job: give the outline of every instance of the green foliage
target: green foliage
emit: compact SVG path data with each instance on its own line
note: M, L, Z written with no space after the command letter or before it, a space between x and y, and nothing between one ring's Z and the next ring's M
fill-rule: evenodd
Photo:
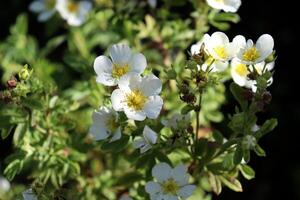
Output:
M231 23L236 23L240 20L237 14L220 12L210 8L204 1L175 1L167 0L161 1L159 8L152 8L143 1L132 0L127 2L106 0L96 0L87 22L78 27L62 26L57 16L45 23L42 32L44 43L37 40L31 33L27 14L19 14L6 39L0 42L0 68L3 73L0 95L0 117L1 139L11 142L13 149L4 160L0 160L1 172L13 185L11 190L3 195L7 200L21 198L21 193L27 188L32 188L38 199L103 199L108 200L117 199L123 194L128 193L136 200L149 198L144 188L146 181L152 180L151 170L156 163L165 162L173 166L179 163L186 164L197 188L189 200L208 200L212 197L206 192L213 192L220 195L223 185L237 192L242 192L242 186L238 178L240 173L248 180L255 178L255 171L248 165L252 150L259 156L266 156L265 151L258 144L262 137L273 130L277 125L277 119L266 120L257 131L252 131L258 120L257 115L270 102L266 102L267 86L272 73L266 72L256 78L258 91L250 98L246 98L249 90L232 83L229 89L238 104L229 116L221 110L227 99L227 83L229 71L221 72L212 72L209 65L205 71L199 68L202 61L212 59L205 55L200 55L200 60L194 57L187 58L187 50L194 41L199 41L208 30L210 25L222 30L228 29ZM163 83L162 97L165 101L161 117L156 120L148 119L142 122L131 122L121 112L120 117L123 134L121 139L114 142L105 141L97 142L88 135L91 122L92 111L101 105L110 106L110 96L112 89L96 83L92 65L95 58L100 55L114 43L128 43L137 51L142 52L147 59L148 65L145 74L152 72L158 75ZM145 125L151 126L159 135L159 142L144 154L132 148L132 141L141 134ZM177 127L164 127L160 120L169 118L176 113L188 114L192 117L187 121L182 120L176 121ZM181 11L182 6L193 10L190 15L184 16ZM216 124L226 128L218 130Z

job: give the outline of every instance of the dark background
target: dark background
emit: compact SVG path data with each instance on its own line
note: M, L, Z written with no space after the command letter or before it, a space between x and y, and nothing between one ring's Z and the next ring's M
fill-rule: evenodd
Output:
M283 1L275 0L242 0L243 2L239 11L242 21L238 24L233 26L231 30L227 33L232 37L238 34L241 34L254 39L265 33L271 34L275 40L275 48L277 52L278 58L275 69L274 83L270 88L273 95L273 100L265 116L278 118L279 124L275 131L264 137L260 143L267 153L267 157L262 158L252 155L250 165L256 170L256 179L249 181L242 180L244 191L243 193L236 193L225 188L220 196L213 199L222 200L272 200L276 199L287 200L299 200L300 198L300 135L298 128L300 124L300 107L298 94L299 90L300 72L298 64L300 57L300 46L297 39L298 34L296 30L299 26L298 12L300 11L296 0L287 0ZM26 11L29 0L10 0L0 2L0 39L4 39L8 33L8 29L9 25L14 23L17 15L21 12ZM39 31L42 25L34 21L30 21L30 28L28 32L40 38L43 31ZM1 157L4 149L0 147ZM30 17L31 20L35 17Z

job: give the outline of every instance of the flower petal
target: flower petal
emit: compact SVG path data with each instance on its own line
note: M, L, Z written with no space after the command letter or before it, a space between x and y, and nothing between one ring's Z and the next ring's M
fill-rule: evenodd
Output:
M96 124L94 124L90 127L89 132L90 134L96 141L101 140L107 139L109 136L110 135L107 129L103 126Z
M132 54L130 49L128 45L124 44L114 44L109 50L111 59L112 59L115 64L123 65L125 64L129 64L129 60L130 60Z
M150 181L146 183L145 188L146 192L150 194L151 195L153 195L161 192L161 186L156 182Z
M139 137L137 138L135 138L133 142L133 146L135 149L142 148L146 143L146 142L143 138Z
M142 79L141 86L141 90L142 90L144 95L149 96L157 95L161 92L162 86L161 80L154 75L152 74L146 76Z
M256 44L257 49L261 52L261 56L263 57L263 60L273 52L274 45L274 41L272 36L268 34L263 34L265 35L260 36L257 41Z
M185 199L192 195L193 192L195 191L196 187L195 185L187 185L181 188L180 189L177 194L183 199Z
M151 119L156 119L160 113L161 110L163 105L163 101L161 97L159 96L150 96L143 109L147 117Z
M41 1L37 0L38 1L34 1L29 5L29 9L30 11L38 13L44 11L46 9L45 5L46 4Z
M47 21L48 19L52 17L55 13L55 10L47 10L49 11L41 12L38 16L38 21L43 22Z
M178 197L174 195L170 194L166 194L164 195L163 196L163 200L178 200Z
M106 73L110 74L112 73L113 65L111 61L108 57L102 55L100 56L99 56L95 59L94 64L93 66L96 73L96 74L101 75L99 74Z
M144 128L143 133L143 137L144 135L145 140L151 144L155 144L157 140L157 133L155 132L150 128L146 125Z
M121 90L127 93L132 91L133 90L140 88L141 82L142 82L142 78L139 74L131 72L124 75L120 78L118 85Z
M124 104L125 99L125 95L122 90L118 89L117 89L112 92L111 97L112 106L115 111L122 111L125 105L124 106L125 102Z
M113 142L120 139L122 135L121 133L121 129L119 126L115 132L114 132L113 136L110 141L111 142Z
M163 163L159 163L154 166L152 170L152 176L156 178L158 182L162 182L167 180L171 177L172 169L167 163L161 162Z
M124 106L124 111L128 119L136 120L137 121L141 121L145 120L146 116L146 114L142 111L141 110L139 111L131 110L133 109L126 107L128 106Z
M147 63L146 59L144 55L140 53L137 53L133 55L129 61L129 63L128 63L130 67L131 71L139 74L143 73L146 67L147 67Z
M189 176L189 174L187 174L187 169L185 165L181 164L179 165L177 165L172 171L172 176L177 183L181 186L188 184Z

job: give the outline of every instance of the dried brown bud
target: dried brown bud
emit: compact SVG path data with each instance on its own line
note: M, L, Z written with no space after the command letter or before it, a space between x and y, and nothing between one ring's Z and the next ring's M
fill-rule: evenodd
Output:
M11 79L6 82L8 88L10 89L14 89L16 87L17 83L18 83L16 78L14 77L11 78Z

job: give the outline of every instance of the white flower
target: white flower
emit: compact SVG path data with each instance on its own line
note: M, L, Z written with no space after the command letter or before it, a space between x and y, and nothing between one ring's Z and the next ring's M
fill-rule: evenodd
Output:
M211 36L207 34L204 35L204 40L205 48L207 51L214 59L225 62L230 60L234 57L236 53L236 49L234 43L231 43L228 38L226 34L222 32L216 32L211 35Z
M166 120L162 120L162 124L167 127L173 128L174 129L178 129L179 126L180 128L180 125L188 126L191 122L191 118L190 114L183 115L181 114L177 114L173 115L170 119Z
M57 0L57 5L56 7L63 19L67 20L67 23L72 26L79 26L85 22L88 12L91 10L92 6L91 2L87 1L64 0L63 0Z
M28 189L22 193L23 199L26 200L38 200L38 199L34 191L30 188L31 189Z
M229 64L228 61L222 62L224 61L215 60L213 63L213 58L211 57L209 58L208 58L202 66L197 66L202 69L204 71L206 71L208 66L210 66L211 71L214 72L219 72L223 71L227 68ZM191 46L191 51L192 55L199 54L200 52L201 47L203 43L203 41L201 41ZM204 50L208 51L205 49L204 49Z
M124 111L127 117L127 118L135 120L142 121L147 117L151 119L156 119L159 114L163 104L162 98L158 95L161 91L162 87L162 83L157 77L152 74L142 77L138 74L134 73L129 73L123 76L122 76L118 84L119 89L114 90L111 96L112 104L113 108L117 111Z
M29 10L36 13L39 13L38 17L38 21L42 22L46 21L54 15L56 11L56 0L35 0L37 1L33 1L29 6Z
M237 11L241 5L241 0L207 0L208 5L209 5L214 8L220 10L224 10L226 12L237 12Z
M260 36L257 41L255 45L251 39L250 39L246 41L245 37L240 35L236 36L233 40L233 42L238 49L237 53L237 57L240 61L240 62L244 63L248 65L251 65L259 63L265 60L268 56L272 54L274 46L274 41L271 35L267 34L263 34L265 35Z
M109 53L111 58L111 60L107 57L102 55L96 58L94 62L94 69L97 75L96 81L103 84L107 86L112 86L117 85L120 78L129 72L133 72L139 74L143 73L147 65L146 59L144 55L140 53L132 53L128 45L124 44L115 44L109 49Z
M138 148L139 148L141 153L143 153L147 151L152 148L152 145L156 144L157 140L157 133L155 132L150 128L146 125L144 128L143 133L143 137L139 137L135 139L133 143L133 147L137 149Z
M157 5L157 0L148 0L148 4L153 8L155 8Z
M145 188L146 192L150 194L150 200L177 200L181 199L184 200L191 196L197 186L188 184L189 178L189 174L187 173L187 169L183 164L178 165L173 169L166 163L158 163L153 167L152 172L152 176L155 177L157 182L151 181L146 183Z
M0 176L0 194L1 192L5 192L9 190L10 190L11 184L10 186L10 182L6 179Z
M112 109L105 107L100 107L100 109L93 112L93 123L89 131L92 137L96 140L104 140L110 137L110 142L112 142L117 140L121 138L121 128L118 122L118 113L116 112Z
M246 87L252 89L253 92L256 92L257 89L256 82L255 80L250 80L248 77L249 73L249 70L253 71L253 66L260 76L261 75L262 75L264 67L265 67L265 69L265 70L270 71L274 68L274 62L269 63L265 65L265 62L258 63L254 65L249 66L249 69L248 71L247 64L242 63L237 59L233 59L231 63L231 75L235 83L239 85L239 86ZM271 78L267 81L269 81L269 85L271 85L273 81L273 78Z

